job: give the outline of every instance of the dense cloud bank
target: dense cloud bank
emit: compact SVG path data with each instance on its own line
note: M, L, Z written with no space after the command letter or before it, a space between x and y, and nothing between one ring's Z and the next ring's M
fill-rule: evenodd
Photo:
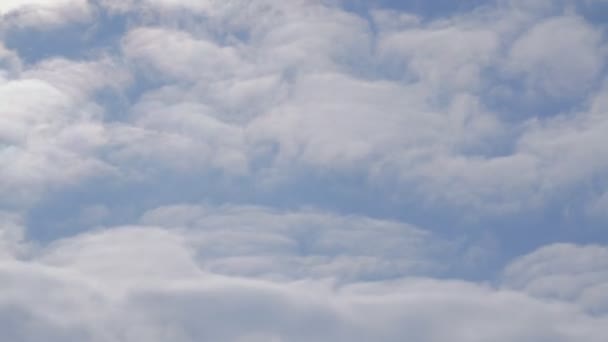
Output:
M440 0L424 7L417 1L265 0L5 0L0 3L0 323L6 341L478 341L605 341L608 330L608 233L608 94L606 24L608 5L605 1L537 1L501 0L458 6Z

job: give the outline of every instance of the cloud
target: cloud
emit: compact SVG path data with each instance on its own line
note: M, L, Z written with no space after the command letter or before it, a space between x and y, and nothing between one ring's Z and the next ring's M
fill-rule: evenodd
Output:
M46 102L59 96L55 89L86 104L94 119L79 120L76 126L68 104L45 103L43 108L64 113L51 116L71 126L64 140L74 148L74 140L85 140L76 156L70 149L39 146L38 152L18 145L15 168L33 170L21 183L33 182L44 188L36 170L48 167L52 176L51 159L75 172L64 178L83 179L84 174L102 174L107 166L123 176L136 174L152 178L163 172L182 175L221 173L228 177L248 177L250 183L279 185L302 182L301 173L321 174L330 182L338 181L336 174L360 174L371 184L380 184L403 202L418 197L429 206L473 209L483 215L510 214L544 206L603 169L602 158L590 160L583 155L601 154L604 144L599 132L604 120L588 104L602 83L605 51L601 31L584 17L572 14L548 17L549 7L524 15L520 3L488 5L468 13L458 13L446 19L425 19L393 10L373 10L369 20L338 6L305 1L291 2L230 3L173 1L116 2L103 0L95 4L101 13L132 18L132 24L111 39L120 49L109 49L99 62L70 61L50 58L34 66L21 66L17 54L3 49L8 84L42 79ZM103 87L113 87L125 99L119 121L107 124L111 115L95 95ZM77 8L73 3L10 3L5 12L19 8ZM569 102L546 117L533 111L544 103L554 103ZM505 113L501 105L517 99L518 107ZM11 127L10 139L24 134ZM57 174L55 184L68 184ZM556 150L562 151L565 158L554 158ZM118 80L110 80L106 75L115 72ZM593 145L593 154L582 152ZM19 126L23 117L10 123ZM27 107L27 113L41 110Z
M290 212L282 212L263 207L229 206L217 208L206 206L183 205L157 208L144 214L141 222L148 225L188 229L186 240L195 247L202 268L214 272L232 275L253 275L297 279L310 277L319 278L327 277L347 281L362 279L378 279L399 277L408 274L432 274L446 268L433 260L443 255L448 255L458 247L416 227L394 221L378 220L355 216L342 216L310 210Z
M608 287L608 265L605 260L608 250L603 246L580 246L564 243L544 247L530 254L517 259L506 268L504 275L506 285L510 288L521 290L542 298L555 298L577 302L588 311L605 313L608 308L608 298L605 294Z
M591 26L578 16L553 18L529 28L530 19L519 21L516 10L501 12L490 8L475 14L429 23L411 20L405 25L396 13L376 11L375 24L381 29L373 35L365 22L338 9L305 3L281 5L269 1L264 8L275 8L276 12L240 4L272 23L245 17L227 23L231 6L206 4L204 11L224 32L206 26L141 27L130 30L122 40L123 53L147 78L164 83L165 87L147 92L131 110L131 125L118 129L116 158L121 164L129 160L143 160L147 168L156 163L192 173L210 167L235 175L270 176L283 181L292 178L293 165L319 171L362 172L375 182L407 187L430 203L471 208L492 214L518 212L524 208L543 206L556 188L566 187L590 173L590 168L580 169L581 175L566 179L551 175L555 165L546 146L534 142L535 134L551 134L551 119L534 124L512 124L493 111L484 93L491 70L503 71L527 84L523 89L512 88L508 83L498 86L509 90L514 97L530 91L542 91L541 97L560 96L547 86L574 94L564 86L582 89L578 84L589 84L602 67L601 37ZM555 42L556 50L582 51L588 63L570 63L562 53L560 62L542 63L555 52L532 49L552 26L573 26ZM494 26L487 22L493 15L501 18ZM255 169L261 159L265 168ZM541 184L548 176L550 184Z
M76 62L59 59L45 61L25 69L11 78L3 79L0 85L0 98L3 104L3 112L0 118L0 137L3 147L0 153L0 158L4 166L0 172L0 187L3 192L12 193L12 196L3 198L1 202L17 203L34 201L49 187L76 183L85 177L110 171L111 167L94 155L94 151L106 143L106 128L103 122L103 110L91 98L96 91L105 87L118 86L120 71L106 61ZM116 70L114 76L109 75Z
M82 22L91 19L92 11L89 2L85 0L5 0L0 5L0 16L3 22L0 26L0 33L3 27L11 26L16 27L45 27L62 25L67 23Z
M103 8L107 8L114 12L127 12L148 9L161 10L184 9L189 11L200 12L205 10L211 7L211 1L203 0L199 1L191 0L186 0L182 1L178 0L120 0L98 0L98 2Z
M134 227L119 227L103 231L91 232L56 242L31 256L27 261L3 261L0 267L0 278L5 279L0 301L1 322L15 322L5 332L19 340L32 341L43 335L55 340L103 341L172 340L180 342L201 339L219 339L227 341L253 341L260 340L299 341L314 339L319 341L348 340L364 342L378 337L389 342L409 338L425 341L441 341L449 338L455 341L509 341L516 338L523 341L575 340L602 341L606 318L592 316L580 310L575 304L537 299L522 293L461 281L409 278L386 281L341 285L325 280L265 280L253 277L225 276L200 268L189 234L205 228L193 227L186 236L182 230L138 226ZM224 225L231 221L243 222L243 217L260 215L259 209L241 208L241 217L235 218L234 211L205 217L204 221ZM192 215L192 208L165 208L149 214L147 220L169 220L172 212L184 212L182 220L193 222L199 214ZM264 229L263 220L258 220L256 228ZM205 250L214 245L198 246ZM223 241L230 240L226 231Z
M17 54L13 51L5 47L3 43L0 43L0 67L2 78L8 77L17 72L21 69L21 62Z
M508 67L512 72L523 74L525 86L532 97L536 97L540 92L552 98L575 98L585 95L594 84L602 68L606 50L601 44L601 33L580 17L570 16L550 18L537 24L515 41L509 54Z
M435 16L406 12L384 2L351 4L340 1L217 1L155 0L35 1L4 1L0 6L0 202L0 328L9 340L22 341L306 341L604 341L607 322L606 236L599 227L605 220L608 175L606 40L602 27L588 11L595 4L577 5L570 1L499 1ZM83 41L59 47L18 42L20 34L55 35L59 29Z
M252 183L276 184L299 183L294 167L318 174L357 173L387 189L408 189L406 197L422 198L426 204L475 209L481 214L511 213L544 206L549 198L588 176L599 167L592 161L574 171L551 156L553 147L546 142L558 133L559 120L566 120L557 139L567 144L565 160L579 159L575 146L587 146L586 133L572 127L586 125L588 114L565 111L555 123L549 118L530 121L530 113L513 115L519 122L495 112L490 103L495 89L506 89L508 96L523 96L541 103L547 96L563 98L564 91L580 100L587 93L580 84L592 85L602 67L601 35L581 17L569 16L544 19L534 25L531 18L521 19L517 10L488 7L482 11L429 22L386 10L374 12L375 32L367 21L338 7L306 2L283 4L270 1L260 5L174 2L123 3L126 15L166 8L188 8L190 12L167 12L168 17L182 18L204 14L208 21L187 24L153 17L129 28L120 39L121 54L92 68L89 63L48 60L23 74L29 78L41 79L96 106L95 89L110 87L124 90L129 76L135 80L135 91L141 95L126 101L119 122L88 121L86 135L99 137L93 150L102 149L105 157L90 156L125 175L138 174L154 178L160 170L182 174L222 172L228 177L249 177ZM551 50L536 48L553 26L567 27L568 34L552 40ZM107 80L112 62L125 57L128 76L119 73L118 81ZM555 51L563 49L584 54L586 63L573 63L565 53L554 59ZM488 79L494 70L524 83L522 90L501 79ZM101 8L114 8L117 4L100 1ZM240 5L247 9L240 16L232 16ZM531 92L539 92L537 98L528 96ZM601 146L601 137L596 136L597 146Z
M126 57L132 59L136 62L147 63L162 75L166 75L181 80L192 78L201 81L212 81L229 77L239 65L238 55L233 48L217 46L213 41L198 40L183 31L174 31L156 28L137 28L127 34L123 41L123 47Z
M25 229L23 215L17 212L5 211L0 211L0 260L9 260L19 255L20 253L24 252L27 247L24 243Z
M393 60L398 59L407 64L407 71L412 77L437 91L433 94L438 96L444 91L449 92L468 91L476 89L480 86L481 78L481 73L496 57L496 52L499 46L499 38L495 32L486 28L472 29L461 23L452 23L428 27L419 25L398 30L389 31L379 37L378 45L379 53L382 57ZM391 18L377 18L388 22L379 25L387 25L400 19Z

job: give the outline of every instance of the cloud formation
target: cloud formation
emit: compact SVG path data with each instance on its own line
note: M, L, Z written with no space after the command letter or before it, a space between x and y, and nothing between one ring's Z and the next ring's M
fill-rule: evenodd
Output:
M0 325L10 341L323 341L604 341L608 324L608 271L605 227L608 207L608 102L606 25L596 18L608 10L604 1L493 1L461 7L438 2L431 8L392 1L354 2L338 1L38 0L11 0L0 3Z
M42 336L59 341L134 341L143 339L185 341L215 339L231 341L301 341L313 339L323 341L347 340L364 341L375 338L396 342L404 338L438 342L447 338L457 341L511 340L515 338L525 341L578 340L601 341L604 337L606 318L588 313L572 301L546 301L522 292L462 281L412 277L380 282L337 283L329 278L264 279L246 275L226 276L201 266L230 246L230 253L251 252L253 247L272 252L264 233L245 241L243 246L234 246L240 241L229 236L238 234L230 229L219 233L190 228L185 231L148 226L119 227L68 238L29 255L27 260L5 260L0 270L4 283L1 302L3 324L7 324L7 334L17 340L32 341ZM538 251L509 266L507 272L511 278L529 258L533 262L548 251L567 247L558 245ZM242 214L218 219L228 227L227 221L241 221L251 216L251 208L241 208ZM186 208L163 208L146 216L161 219L168 209L173 214ZM593 261L578 255L577 266L594 268ZM224 245L213 240L212 234L223 234ZM179 219L192 220L191 212L186 210ZM577 276L557 282L562 287ZM218 218L206 217L212 227Z

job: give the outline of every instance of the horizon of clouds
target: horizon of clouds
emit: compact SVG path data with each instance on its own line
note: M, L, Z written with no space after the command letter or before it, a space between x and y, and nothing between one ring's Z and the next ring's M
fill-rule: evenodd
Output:
M0 228L0 323L9 339L23 341L179 341L401 341L408 338L423 341L603 341L608 323L608 232L608 84L606 24L600 18L608 12L607 1L538 1L504 0L456 5L450 2L309 0L209 1L179 0L10 0L0 3Z

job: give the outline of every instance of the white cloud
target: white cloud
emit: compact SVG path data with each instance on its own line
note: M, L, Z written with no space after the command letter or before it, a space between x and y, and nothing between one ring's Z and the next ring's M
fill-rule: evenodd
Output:
M26 7L40 7L45 8L60 7L65 6L74 2L74 0L11 0L7 0L2 2L2 5L0 5L0 14L4 14L12 12L20 9Z
M450 93L455 92L476 90L480 85L480 75L484 68L496 59L496 53L499 46L499 37L492 30L480 28L471 28L459 23L449 23L436 27L419 27L407 28L397 31L391 31L387 34L380 37L378 42L379 52L385 59L401 59L407 66L408 73L427 86L433 88L432 93L436 96L440 96L442 92Z
M182 205L158 208L145 214L142 219L142 223L172 228L188 228L186 241L197 250L197 257L203 269L214 272L233 275L252 275L293 279L312 277L325 277L348 281L360 279L373 279L392 278L406 275L435 273L447 267L433 260L455 252L458 246L451 244L415 227L394 221L378 220L356 216L342 216L310 210L298 212L280 212L261 207L224 206L220 208Z
M530 254L517 259L507 267L504 274L505 284L510 288L524 291L533 295L545 298L555 298L577 302L582 307L592 312L608 312L608 253L608 249L604 246L579 246L571 244L556 244L541 248Z
M25 250L26 247L24 241L25 229L22 214L8 211L0 211L0 260L11 259L18 255Z
M447 280L441 276L476 273L475 265L506 250L492 226L458 232L462 225L484 215L531 223L517 212L541 211L546 204L570 200L570 193L579 194L588 213L602 219L606 207L608 106L605 67L605 37L597 25L561 7L568 1L524 2L511 0L436 19L390 10L373 10L368 18L325 1L54 0L2 1L0 29L29 28L99 19L118 25L87 32L80 59L45 57L35 64L26 63L28 51L0 46L0 211L0 332L9 341L133 342L138 341L442 341L604 341L608 317L608 250L604 245L551 244L514 260L504 269L498 282ZM525 104L566 101L570 104L547 115L505 109L493 103L501 90ZM331 203L331 207L405 217L421 206L425 210L411 215L444 233L428 231L396 219L330 212L322 206L333 197L350 203ZM183 200L244 203L262 198L268 206L171 204L183 194ZM49 221L61 222L62 232L49 232L50 242L37 235ZM58 194L43 201L47 189L85 188ZM333 194L334 189L308 189L312 184L335 184L341 194ZM102 185L85 183L99 176L117 177ZM278 210L271 205L294 208L310 204L316 209ZM452 211L457 207L458 222L446 222ZM489 272L479 271L474 279L491 279ZM360 208L379 198L376 208ZM81 232L57 239L59 233Z
M416 170L418 160L431 160L455 150L480 149L492 136L500 135L501 125L472 95L460 94L449 100L448 106L436 105L434 92L454 88L441 80L463 66L453 86L464 91L477 87L481 71L496 48L496 37L491 31L444 28L429 28L430 42L426 50L414 45L407 49L401 40L382 38L384 51L393 45L402 53L415 52L421 81L411 84L379 80L368 80L349 74L352 62L363 65L378 63L370 53L370 35L366 24L352 15L315 5L297 4L292 7L269 3L277 12L261 12L261 16L276 25L265 24L263 20L242 19L240 26L250 37L245 40L220 42L206 26L193 29L194 35L179 29L139 28L130 31L123 41L124 54L134 62L142 62L152 79L169 79L170 85L146 94L134 108L132 115L132 127L125 127L117 132L119 162L144 159L149 166L156 159L179 170L209 166L238 174L257 171L249 168L259 158L272 161L273 173L283 179L294 164L314 168L343 170L355 168L384 177L382 169ZM479 47L474 54L459 53L460 58L453 58L457 50L445 51L446 43L473 36L472 44ZM208 9L221 22L225 8L215 4ZM442 68L431 80L424 76L434 74L423 68L425 64ZM422 29L392 34L396 37L427 33ZM258 154L268 145L278 146L266 155ZM293 9L303 5L299 13Z
M101 282L108 282L108 294L118 296L131 287L162 281L168 277L176 280L180 277L191 277L200 273L193 259L193 252L186 244L186 237L169 231L151 227L126 227L105 231L93 232L56 242L50 246L41 258L41 262L56 267L68 268L85 274L92 279L96 279ZM118 261L125 260L124 264Z
M2 79L13 76L21 70L22 64L17 53L5 47L1 41L0 44L0 79Z
M182 80L214 81L229 77L238 71L240 60L234 48L217 46L216 42L196 39L185 32L156 28L137 28L128 33L123 40L123 49L126 56L137 61L150 64L155 72Z
M371 13L374 23L380 31L394 31L398 32L410 28L415 28L419 26L421 22L421 18L413 14L409 13L405 13L393 10L379 9L373 9Z
M145 165L159 166L159 169L166 168L173 170L189 172L198 172L215 168L226 171L229 175L248 173L248 161L244 151L243 133L241 129L222 122L210 115L208 107L195 103L186 103L164 104L152 100L141 104L136 111L141 113L137 119L134 126L122 126L114 127L112 131L112 139L117 148L112 153L112 160L126 171L133 165L140 161Z
M603 120L582 103L576 111L566 111L556 118L539 118L535 121L512 123L510 115L524 121L537 113L494 113L488 104L493 91L509 89L511 98L540 103L550 97L582 101L594 84L603 65L601 34L582 18L573 15L543 19L523 13L519 7L492 7L444 20L425 22L390 11L374 11L374 22L379 30L374 37L366 22L335 7L306 2L282 4L271 1L256 5L238 2L227 4L206 2L199 8L190 7L191 3L146 3L149 8L183 7L206 16L199 24L160 19L162 26L133 27L122 39L123 53L137 69L164 87L146 92L131 109L126 124L113 131L111 161L123 170L167 168L193 173L219 169L230 175L249 175L256 181L290 180L295 168L306 168L314 172L361 172L377 183L408 190L407 194L433 204L480 210L479 214L506 214L543 206L550 198L603 169L602 158L584 156L601 154ZM504 77L523 82L525 89L515 89ZM254 168L258 160L266 160L263 171ZM183 12L168 12L170 18L182 18ZM585 153L587 146L593 146L594 154ZM243 8L239 16L232 16L237 8ZM565 34L552 34L556 30L565 30ZM557 150L564 158L555 158Z
M98 0L98 3L104 7L114 12L122 13L140 10L154 9L162 11L183 9L196 12L205 12L205 10L209 9L213 1L203 0Z
M4 166L0 171L0 189L13 195L3 198L1 202L18 203L29 203L36 201L41 192L50 187L76 183L88 176L110 171L111 167L104 163L94 154L97 149L106 143L103 109L90 99L96 91L105 87L119 86L120 71L107 62L85 62L81 63L62 60L48 60L23 70L12 78L6 79L0 84L0 100L3 104L3 111L0 117L0 141L2 145L0 152L0 159Z
M541 102L547 97L582 100L599 81L605 53L600 32L583 18L573 15L539 19L537 14L524 15L520 1L428 22L396 11L379 10L372 12L375 33L364 19L337 7L309 1L279 2L148 1L133 2L100 1L100 7L121 10L137 18L119 42L132 73L145 74L148 81L162 82L165 86L145 92L127 111L123 122L109 126L99 119L52 122L67 125L57 137L59 150L52 144L31 149L20 143L3 152L6 160L15 160L11 177L43 187L44 179L54 179L57 184L99 171L95 151L102 147L110 165L128 175L135 170L152 177L156 168L193 173L220 170L231 176L251 176L256 183L269 174L278 179L289 179L295 167L324 172L358 172L394 189L408 188L407 193L433 203L505 213L543 205L549 197L604 169L604 159L586 156L603 154L602 118L588 119L592 114L566 112L557 120L543 119L523 125L507 123L489 108L484 88L496 81L488 77L495 70L524 83L523 93L511 88L511 96ZM89 96L100 87L124 87L128 78L121 70L117 82L106 77L115 71L107 60L95 65L50 59L16 77L14 73L23 68L12 52L4 50L6 90L15 88L15 81L40 80L37 90L45 89L45 102L57 97L49 94L56 90L68 97L77 97L89 113L100 111ZM22 8L49 11L84 8L89 5L67 0L58 2L24 1L2 3L4 13L20 13ZM8 141L24 141L25 116L41 110L23 102L18 121L12 115L0 130ZM43 103L46 112L73 110L67 97L64 103ZM44 168L52 170L66 169L65 176L39 176ZM38 125L47 125L46 116L35 115ZM187 21L188 15L205 16L205 20ZM257 160L265 160L264 170L256 170ZM554 158L558 150L565 158ZM590 145L595 153L585 152ZM22 82L21 88L33 86ZM493 88L510 88L500 84Z
M92 13L88 0L3 0L0 4L0 17L3 22L0 26L0 29L7 24L18 27L42 27L58 25L73 22L81 22L91 19Z
M593 104L581 112L558 116L552 119L544 121L536 120L530 122L525 132L518 143L521 152L528 153L544 164L540 169L543 179L541 184L548 189L555 189L588 182L597 177L598 181L602 182L602 175L608 168L608 158L604 157L606 153L606 137L604 133L608 124L606 117L606 108L601 104L606 93L606 87L593 95L590 102Z
M569 16L550 18L539 23L523 34L513 45L509 54L508 67L512 72L521 73L531 97L537 97L539 92L543 95L547 95L553 98L576 98L586 94L590 90L598 76L604 62L606 49L601 46L602 37L600 32L580 17Z
M605 316L592 316L580 310L576 304L538 299L511 290L500 290L470 282L416 278L342 285L323 280L274 281L251 278L221 276L200 268L189 234L204 229L196 222L201 221L226 227L232 222L251 225L247 229L265 229L264 223L276 224L273 218L255 208L238 208L224 212L206 211L206 217L199 219L201 208L175 207L148 213L146 220L191 225L188 231L153 227L122 227L75 236L55 243L25 261L5 260L0 263L0 276L3 280L3 290L0 294L0 321L7 324L4 334L16 340L33 341L42 336L51 341L163 341L169 339L176 342L202 340L243 341L269 340L286 341L333 341L337 340L364 341L374 340L401 341L405 338L420 341L513 341L603 341L606 321ZM203 251L211 246L199 246Z

